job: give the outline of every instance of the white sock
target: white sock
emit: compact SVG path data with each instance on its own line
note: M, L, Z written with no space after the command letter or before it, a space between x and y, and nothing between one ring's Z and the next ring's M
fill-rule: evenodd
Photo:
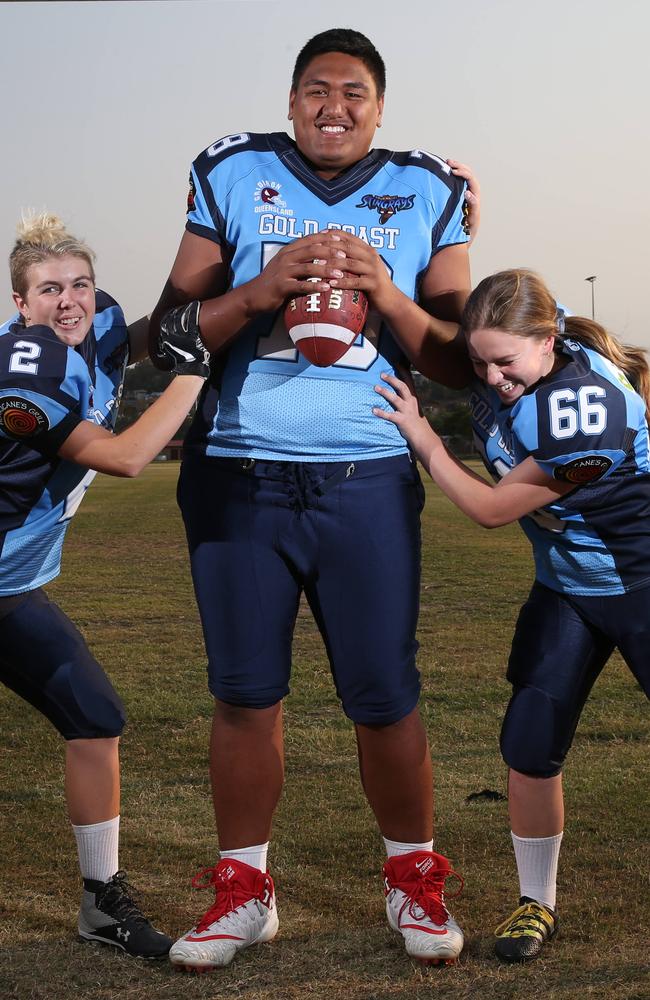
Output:
M83 825L72 825L77 844L80 870L83 878L106 882L118 871L119 826L120 820L119 815L112 819L100 823Z
M521 838L511 832L520 883L520 895L534 899L553 910L556 904L556 882L558 861L563 833L554 836L541 838Z
M265 844L230 850L221 850L220 855L221 859L228 858L236 860L258 869L265 873L267 869L267 855L270 842L266 842Z
M416 851L433 851L433 840L423 843L405 843L392 841L384 837L383 838L388 859L394 856L407 854Z

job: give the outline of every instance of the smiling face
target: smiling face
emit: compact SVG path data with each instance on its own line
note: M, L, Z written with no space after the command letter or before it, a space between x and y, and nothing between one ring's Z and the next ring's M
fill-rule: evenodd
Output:
M81 343L88 334L95 315L95 288L91 268L84 258L70 255L52 257L31 266L27 273L28 287L23 298L17 291L13 293L14 300L27 325L44 325L50 327L59 339L69 346L74 347Z
M467 335L468 352L475 371L479 378L496 390L503 403L513 404L523 393L551 371L555 365L554 336L539 337L523 336L498 329L477 329Z
M334 178L338 173L362 159L369 152L375 130L380 124L383 110L384 98L378 96L374 78L362 60L340 52L330 52L315 57L306 67L295 90L290 93L289 117L293 122L296 142L301 153L312 163L317 174L326 179Z

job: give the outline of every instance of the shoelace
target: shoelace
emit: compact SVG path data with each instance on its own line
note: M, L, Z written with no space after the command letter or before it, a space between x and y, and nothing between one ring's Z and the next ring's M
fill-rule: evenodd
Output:
M439 868L431 870L423 875L418 871L417 881L414 886L407 891L403 886L397 885L407 896L400 912L408 905L408 913L414 920L421 919L415 911L416 906L429 917L434 924L441 926L446 923L449 916L443 901L446 880L450 877L457 879L460 884L454 893L449 894L449 898L454 898L459 895L463 888L464 882L463 878L451 868Z
M148 923L135 901L136 891L128 882L124 871L119 871L106 883L106 887L99 893L98 908L104 912L109 911L111 916L123 921L129 920L138 925L144 925Z
M530 936L541 932L544 936L550 934L553 929L554 921L546 909L539 904L534 902L522 905L508 918L495 929L495 936L510 937Z
M225 878L220 869L221 865L215 867L203 869L193 877L192 884L194 888L207 889L211 887L215 888L215 901L203 916L197 926L198 933L210 925L253 899L257 899L264 903L266 895L270 899L269 877L260 872L259 877L252 888L242 886L236 876L229 879Z

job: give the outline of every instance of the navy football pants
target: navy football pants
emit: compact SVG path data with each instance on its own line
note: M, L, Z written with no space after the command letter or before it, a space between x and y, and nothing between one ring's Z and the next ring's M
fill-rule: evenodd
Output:
M619 595L599 597L575 597L556 592L535 581L528 599L521 610L514 635L507 676L513 687L513 693L502 725L501 750L506 763L515 770L538 777L550 777L559 773L571 745L582 710L593 685L613 651L617 647L646 694L650 697L650 587Z
M85 738L109 738L119 736L124 728L125 719L123 706L102 668L93 657L79 631L55 603L50 601L41 588L22 595L0 599L0 681L46 716L66 740Z
M403 719L417 704L420 686L415 660L419 589L420 549L419 515L424 493L417 470L407 454L385 459L348 463L296 463L193 457L184 461L179 482L179 499L189 542L192 573L206 642L210 691L222 701L239 706L265 709L281 700L289 691L292 637L301 593L305 593L326 646L337 693L348 716L357 723L386 725Z

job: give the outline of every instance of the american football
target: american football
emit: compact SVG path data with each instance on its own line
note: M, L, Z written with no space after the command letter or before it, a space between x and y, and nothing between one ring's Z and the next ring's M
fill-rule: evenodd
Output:
M326 367L338 361L347 351L365 325L368 309L368 300L361 290L346 290L333 288L325 292L317 292L292 297L286 305L284 315L285 324L293 342L302 355L315 366Z

